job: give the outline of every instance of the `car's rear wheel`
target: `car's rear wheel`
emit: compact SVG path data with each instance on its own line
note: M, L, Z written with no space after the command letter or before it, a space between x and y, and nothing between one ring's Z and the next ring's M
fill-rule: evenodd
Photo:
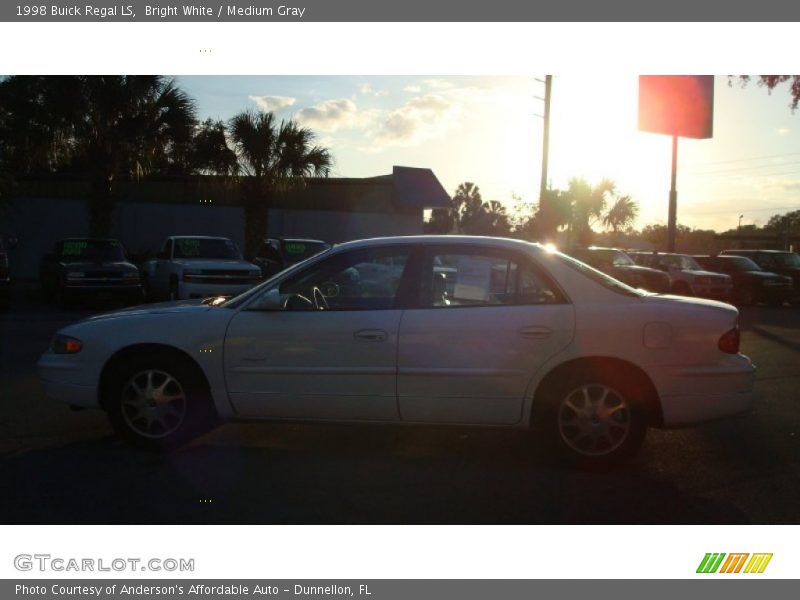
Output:
M112 376L112 382L108 389L109 397L104 401L112 425L117 433L127 440L139 446L154 450L167 450L175 448L210 429L216 422L215 413L210 395L199 374L183 360L157 352L151 356L133 357L116 369Z
M548 386L544 394L542 416L542 432L561 458L573 464L584 467L609 466L627 459L638 451L645 437L647 425L646 414L641 401L631 392L623 374L618 375L576 370Z

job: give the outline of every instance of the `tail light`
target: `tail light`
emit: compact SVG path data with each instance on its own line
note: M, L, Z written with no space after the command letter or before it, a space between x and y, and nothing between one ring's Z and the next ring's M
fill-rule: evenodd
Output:
M740 344L740 333L738 325L737 325L720 337L718 344L719 349L723 352L731 354L736 354L739 352Z

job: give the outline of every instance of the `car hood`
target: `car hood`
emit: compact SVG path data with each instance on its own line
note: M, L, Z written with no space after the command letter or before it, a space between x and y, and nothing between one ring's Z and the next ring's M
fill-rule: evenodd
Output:
M724 280L730 280L730 276L725 274L718 273L704 270L684 270L683 272L689 273L693 275L714 278Z
M662 271L648 267L643 266L639 265L614 265L614 268L618 269L632 272L644 275L650 275L655 274L659 276L667 277L666 273Z
M66 261L62 260L58 262L63 269L89 271L98 269L107 270L130 271L138 270L136 266L129 262L125 261Z
M203 313L213 309L211 306L201 304L202 299L193 299L144 305L140 305L94 315L83 320L84 322L108 320L123 317L127 318L139 316L158 314L178 313L182 314Z
M182 258L172 261L177 265L183 266L187 268L207 270L236 270L247 271L260 269L258 266L243 260L235 260L203 259Z

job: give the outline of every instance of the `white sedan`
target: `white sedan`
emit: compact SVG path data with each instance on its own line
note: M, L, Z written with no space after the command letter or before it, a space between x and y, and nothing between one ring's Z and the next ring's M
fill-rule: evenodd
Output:
M541 245L508 239L444 236L370 239L342 244L293 267L237 297L223 302L151 305L95 316L60 330L37 366L47 395L75 406L105 409L118 434L150 448L173 448L223 419L312 420L531 428L567 457L586 464L610 463L632 454L640 447L648 427L676 427L744 412L751 404L755 367L739 350L738 312L732 305L709 300L655 295L632 288L568 256Z

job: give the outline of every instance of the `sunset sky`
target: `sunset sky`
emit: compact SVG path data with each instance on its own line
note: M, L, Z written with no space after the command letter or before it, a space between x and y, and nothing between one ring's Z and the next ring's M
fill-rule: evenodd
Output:
M319 143L329 148L335 158L334 176L364 177L390 173L393 165L430 167L451 194L463 180L478 184L485 200L496 199L513 206L513 193L528 201L538 199L541 154L542 108L543 85L533 76L516 77L310 76L185 76L178 80L197 101L200 116L227 119L245 108L265 108L284 118L292 118L317 132ZM774 213L800 209L800 113L792 114L786 84L770 94L753 82L743 89L736 80L730 87L727 75L716 77L714 139L679 141L678 191L678 221L685 225L723 230L735 227L742 213L742 224L763 224ZM638 76L555 75L552 100L550 180L553 187L565 187L570 177L581 176L594 183L604 176L616 180L619 191L632 196L641 206L637 228L649 223L666 223L670 170L670 138L637 131Z

